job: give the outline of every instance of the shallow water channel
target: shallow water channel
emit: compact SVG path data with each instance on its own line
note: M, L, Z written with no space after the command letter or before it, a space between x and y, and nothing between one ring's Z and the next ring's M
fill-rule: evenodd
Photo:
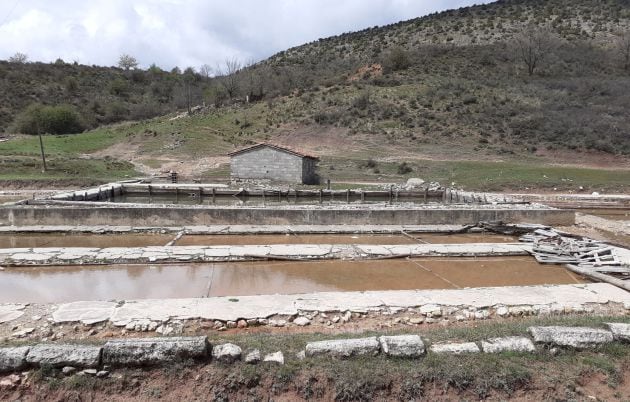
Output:
M371 261L259 262L240 262L170 265L122 265L59 267L33 267L7 268L0 272L0 302L25 302L48 303L84 300L97 300L159 298L188 298L218 296L235 296L282 293L287 294L332 291L399 290L424 289L453 289L471 287L584 283L583 279L558 265L542 265L528 257L500 257L494 258L425 258Z
M279 244L398 244L447 243L451 244L460 243L495 243L518 242L515 237L490 234L459 234L451 235L429 234L414 234L407 236L400 234L270 234L261 234L241 235L231 234L229 235L185 235L176 242L175 246L208 245L238 245ZM163 246L175 238L176 234L144 234L140 233L122 234L0 234L0 248L68 247L89 247L94 248L121 247Z

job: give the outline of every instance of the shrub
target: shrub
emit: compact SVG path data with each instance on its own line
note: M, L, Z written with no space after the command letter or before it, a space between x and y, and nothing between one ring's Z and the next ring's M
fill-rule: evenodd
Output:
M14 122L14 130L21 133L30 134L46 133L53 134L61 134L78 133L84 130L84 123L79 115L73 107L69 105L50 106L46 106L39 104L33 104L27 108L17 116Z
M404 175L405 174L413 172L413 171L412 167L407 164L407 162L403 162L398 165L397 170L398 174Z
M385 59L383 65L386 72L390 72L402 70L406 69L411 66L411 59L408 52L404 49L400 47L394 47L388 54Z

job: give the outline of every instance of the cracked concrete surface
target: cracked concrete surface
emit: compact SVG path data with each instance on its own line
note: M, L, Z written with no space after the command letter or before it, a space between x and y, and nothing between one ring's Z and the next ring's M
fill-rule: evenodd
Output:
M350 311L361 312L386 308L392 309L421 308L428 305L446 308L451 307L481 309L502 306L511 309L526 306L534 313L545 314L584 310L587 305L615 303L630 307L630 293L608 284L592 283L593 284L515 287L475 288L448 290L388 291L352 292L329 292L291 295L242 296L237 298L219 297L192 299L155 299L126 301L122 303L112 302L76 302L61 304L51 314L55 322L75 322L92 323L109 320L116 325L125 325L130 322L139 320L164 321L171 319L200 319L230 321L266 318L276 315L295 315L302 311L336 312Z
M144 263L198 262L234 261L240 260L286 258L303 260L344 258L348 259L405 256L419 257L428 256L459 256L463 257L486 256L508 256L529 255L532 245L523 243L470 243L468 244L429 244L407 245L358 245L300 244L211 246L165 246L94 248L30 248L0 249L0 265L11 266L117 264Z

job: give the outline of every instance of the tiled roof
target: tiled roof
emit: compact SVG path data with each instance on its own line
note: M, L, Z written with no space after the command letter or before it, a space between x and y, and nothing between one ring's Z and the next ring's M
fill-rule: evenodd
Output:
M259 143L254 145L253 145L239 149L229 153L228 156L233 156L251 151L260 148L264 147L268 147L273 149L291 154L301 157L319 160L319 157L309 154L303 151L281 145L279 145L268 143Z

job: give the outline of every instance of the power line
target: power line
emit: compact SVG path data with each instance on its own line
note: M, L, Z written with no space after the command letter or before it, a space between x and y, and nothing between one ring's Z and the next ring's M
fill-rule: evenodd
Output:
M16 0L12 7L8 13L4 18L2 22L1 24L0 22L0 26L4 25L8 20L11 15L17 6L20 0Z

